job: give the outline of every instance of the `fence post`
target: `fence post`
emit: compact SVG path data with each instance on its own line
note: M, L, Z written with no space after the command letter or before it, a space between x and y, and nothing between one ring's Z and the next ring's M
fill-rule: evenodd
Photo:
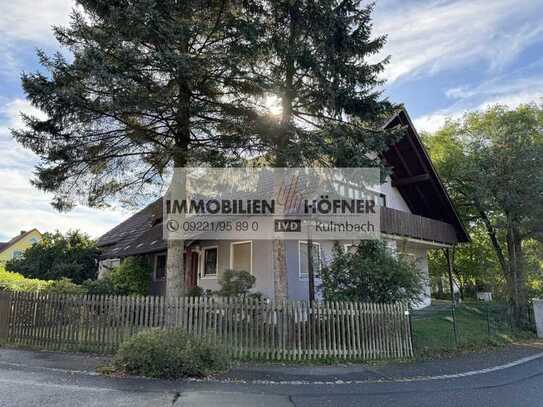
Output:
M536 325L537 337L539 338L543 338L543 300L539 299L534 299L532 303L533 307L535 324Z
M11 310L11 296L9 292L0 289L0 343L8 340L9 334L9 322Z

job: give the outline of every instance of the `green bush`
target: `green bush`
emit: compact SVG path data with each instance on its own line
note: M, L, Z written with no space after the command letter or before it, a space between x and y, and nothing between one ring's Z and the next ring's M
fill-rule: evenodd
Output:
M101 279L93 280L86 280L82 285L88 295L113 295L118 294L118 291L113 284L110 277L106 277Z
M390 252L382 241L367 240L361 242L351 251L346 251L336 242L333 249L333 257L331 263L321 270L322 289L325 299L329 301L351 301L385 303L417 301L423 293L423 279L413 263L400 255L396 256Z
M245 296L253 286L256 280L255 276L246 271L226 270L219 276L219 284L221 287L217 294L228 297L237 296Z
M9 291L35 292L45 290L52 282L47 280L33 279L27 278L22 275L18 273L10 272L5 270L3 266L0 266L0 289L5 289Z
M121 345L114 359L114 369L129 374L158 378L174 379L186 377L201 377L209 374L226 370L229 363L224 351L212 345L205 339L193 337L178 329L153 329L142 331L130 338Z
M59 232L44 234L41 241L25 250L22 257L10 260L6 264L6 270L20 274L28 278L35 278L45 280L59 280L63 278L68 278L75 283L80 284L87 279L92 279L97 277L99 250L96 246L95 242L86 235L77 231L71 231L64 235Z
M118 294L125 295L148 295L150 280L152 269L148 262L143 259L134 257L128 257L117 267L112 270L110 276L112 284Z
M47 294L76 295L81 295L86 293L86 290L81 286L74 283L69 279L63 278L59 280L50 281L50 283L44 290Z
M9 291L22 292L41 292L51 294L78 295L87 293L87 291L85 287L73 283L70 279L64 278L57 280L43 280L26 278L20 274L7 271L2 267L0 265L0 289L5 289Z
M205 295L205 291L202 287L196 286L194 287L193 287L188 290L186 295L189 297L201 297Z

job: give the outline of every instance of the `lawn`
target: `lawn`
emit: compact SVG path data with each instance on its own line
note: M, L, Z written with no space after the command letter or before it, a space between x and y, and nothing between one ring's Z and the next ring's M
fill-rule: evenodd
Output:
M494 347L506 345L518 340L533 338L533 332L512 330L507 306L503 304L467 302L456 307L456 314L458 343L456 347L450 302L435 302L427 309L414 311L412 317L413 336L415 353L417 357L431 357L442 356L460 351L481 350Z

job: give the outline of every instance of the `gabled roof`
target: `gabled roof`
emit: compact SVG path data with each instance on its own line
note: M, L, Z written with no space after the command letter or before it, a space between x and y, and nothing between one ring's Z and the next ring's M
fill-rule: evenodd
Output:
M405 136L384 153L383 156L387 164L393 168L391 177L393 186L397 188L408 205L411 212L418 215L448 223L454 226L457 234L458 242L469 242L469 237L457 212L444 186L435 169L423 144L406 110L401 108L384 124L382 128L390 128L401 126L406 128Z
M469 242L469 237L438 175L406 110L402 108L396 111L393 116L383 124L383 128L392 128L398 126L405 127L407 131L404 137L383 154L385 161L392 169L392 183L400 192L413 214L440 221L453 225L456 231L458 242ZM132 255L157 252L166 250L166 243L163 239L161 217L162 219L162 199L160 198L143 209L99 238L97 244L102 250L102 258L126 257Z
M7 242L4 242L0 243L0 253L6 250L18 242L23 239L34 231L41 235L41 233L35 228L25 232L22 232L18 235Z
M162 217L162 198L155 201L106 233L97 240L97 244L102 250L101 258L112 258L121 257L166 250L166 245L162 237L162 225L160 221Z

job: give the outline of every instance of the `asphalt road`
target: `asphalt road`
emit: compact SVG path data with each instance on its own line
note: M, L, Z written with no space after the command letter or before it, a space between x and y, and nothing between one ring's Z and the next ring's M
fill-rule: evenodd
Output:
M395 406L431 407L442 406L482 407L491 406L532 407L543 406L543 359L539 358L520 365L491 372L462 377L435 380L423 379L406 382L361 383L357 384L239 384L216 382L171 382L132 378L109 378L86 373L68 373L60 369L26 367L12 363L0 363L0 406L52 406L56 407L99 406L151 406L155 407L170 406L216 406L227 407L260 406L264 407L301 406L313 407L328 406Z

